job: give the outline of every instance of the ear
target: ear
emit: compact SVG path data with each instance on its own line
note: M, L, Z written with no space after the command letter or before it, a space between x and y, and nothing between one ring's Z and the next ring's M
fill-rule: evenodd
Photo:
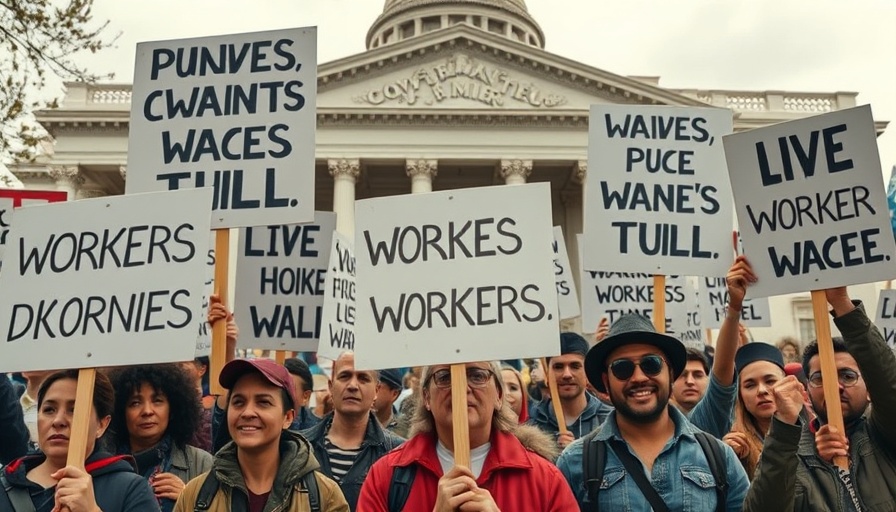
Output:
M288 409L285 414L282 429L287 431L292 424L295 418L296 413L294 409Z
M97 433L96 434L96 438L100 438L105 432L109 425L111 421L111 416L107 416L100 419L98 425Z
M426 409L431 411L431 406L429 393L427 389L423 389L421 392L422 399Z
M308 390L302 392L303 399L306 404L309 401L313 391L312 390Z
M603 385L605 390L608 390L605 392L609 393L609 387L608 383L609 379L608 377L608 373L602 373L601 378Z

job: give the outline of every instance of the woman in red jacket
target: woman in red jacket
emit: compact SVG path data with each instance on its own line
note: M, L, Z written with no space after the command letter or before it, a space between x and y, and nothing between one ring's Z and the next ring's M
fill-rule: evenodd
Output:
M450 367L446 365L427 367L423 372L422 397L415 412L411 439L376 462L371 468L362 488L357 510L361 512L385 512L396 510L454 511L465 505L465 509L487 511L510 511L533 510L548 512L575 512L579 510L573 494L559 471L550 461L553 440L531 427L518 425L516 416L505 403L502 372L495 362L466 363L467 377L468 424L471 453L471 467L456 466L454 462ZM393 475L398 480L412 480L410 487L402 492L393 490ZM403 499L395 503L396 494Z

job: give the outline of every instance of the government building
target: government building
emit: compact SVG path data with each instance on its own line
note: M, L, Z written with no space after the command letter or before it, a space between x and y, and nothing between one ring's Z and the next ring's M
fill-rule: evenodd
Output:
M553 223L563 227L569 255L578 255L575 234L583 232L583 184L588 177L587 152L589 106L593 104L708 106L732 109L735 132L855 106L857 93L818 93L767 91L675 89L659 86L659 77L622 76L545 51L546 34L528 11L524 0L386 0L382 13L372 23L366 35L366 52L318 65L316 153L316 210L337 212L340 231L353 231L354 200L382 196L506 184L549 181L553 195ZM122 194L125 188L131 86L127 84L97 84L69 83L61 107L37 112L37 119L51 134L55 143L37 163L10 167L26 188L63 190L76 199ZM809 292L771 298L772 327L750 329L755 340L772 341L788 335L807 341L815 336ZM853 296L864 300L872 316L882 283L852 287ZM594 331L574 320L563 326L568 329ZM876 130L881 134L888 123L877 121Z

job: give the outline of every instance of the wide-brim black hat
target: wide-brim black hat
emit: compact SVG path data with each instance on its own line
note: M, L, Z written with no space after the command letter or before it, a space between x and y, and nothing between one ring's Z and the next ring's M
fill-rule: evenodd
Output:
M585 369L587 377L592 386L599 391L606 392L601 375L607 371L607 357L616 349L627 344L640 343L656 346L664 353L671 368L673 382L683 371L687 362L686 348L677 338L657 332L653 324L647 317L637 314L630 314L622 316L611 325L606 337L590 349L586 356L585 363Z

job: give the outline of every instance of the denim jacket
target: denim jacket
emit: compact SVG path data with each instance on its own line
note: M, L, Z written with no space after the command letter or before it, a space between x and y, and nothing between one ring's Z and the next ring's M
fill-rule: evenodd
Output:
M688 415L690 422L702 430L720 439L724 437L730 431L733 421L733 412L738 390L737 380L728 386L723 386L716 378L714 374L710 373L708 388L705 394Z
M611 406L605 404L592 395L586 392L587 403L585 408L578 418L572 425L568 425L568 429L577 439L586 435L601 425L613 409ZM559 427L550 397L546 398L530 410L530 417L528 424L533 425L556 438L559 432Z
M694 435L697 430L676 407L667 408L676 427L673 436L667 443L655 461L652 472L648 476L653 486L671 510L687 512L710 512L715 509L717 500L716 487L708 462ZM583 454L583 439L578 439L568 446L557 461L557 465L570 485L582 511L603 510L623 510L629 512L651 512L651 507L633 479L629 477L622 463L609 448L606 452L606 463L598 497L598 506L590 504L584 482L582 458ZM726 511L740 511L749 486L745 471L731 448L718 440L726 455L728 488ZM608 418L597 435L598 440L623 439L618 429L615 410Z

